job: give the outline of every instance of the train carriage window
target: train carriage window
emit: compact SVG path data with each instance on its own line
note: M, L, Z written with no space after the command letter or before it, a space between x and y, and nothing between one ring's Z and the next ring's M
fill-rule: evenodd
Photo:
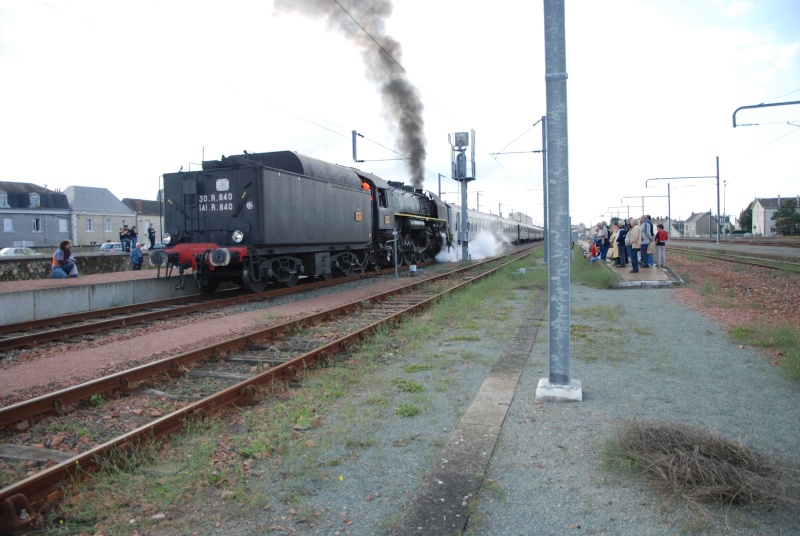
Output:
M378 189L378 196L379 206L385 209L388 205L387 198L387 191L384 189Z

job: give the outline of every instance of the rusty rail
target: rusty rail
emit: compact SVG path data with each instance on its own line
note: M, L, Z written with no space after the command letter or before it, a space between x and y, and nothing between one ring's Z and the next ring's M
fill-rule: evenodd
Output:
M487 277L508 264L529 255L534 247L506 262L447 290L431 296L369 325L208 397L173 412L150 423L0 490L0 529L17 530L23 522L14 513L19 514L20 505L34 504L56 491L66 479L99 471L100 460L115 452L125 455L146 441L163 438L182 429L187 421L204 418L211 413L233 405L252 405L258 403L259 395L257 387L299 377L301 370L327 360L334 354L351 349L358 341L372 333L379 326L426 307L446 294ZM222 352L243 347L256 345L300 323L305 324L363 307L364 302L376 303L396 294L402 294L421 285L457 274L499 259L494 258L430 278L326 311L307 316L297 320L248 334L229 341L186 353L32 400L0 410L5 424L21 419L20 415L33 415L58 409L71 402L87 398L93 394L118 389L124 389L136 381L161 372L177 371L182 364L217 355ZM37 518L34 512L30 519Z

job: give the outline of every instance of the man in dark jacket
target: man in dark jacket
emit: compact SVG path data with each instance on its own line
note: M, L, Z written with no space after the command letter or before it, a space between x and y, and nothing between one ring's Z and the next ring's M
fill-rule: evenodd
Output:
M150 223L148 228L147 230L147 234L149 242L149 248L151 251L154 247L155 243L156 232L152 223Z
M623 267L627 266L628 261L626 245L625 244L625 239L628 229L624 219L619 221L620 226L619 231L617 237L617 242L619 254L618 258L616 260L616 267Z

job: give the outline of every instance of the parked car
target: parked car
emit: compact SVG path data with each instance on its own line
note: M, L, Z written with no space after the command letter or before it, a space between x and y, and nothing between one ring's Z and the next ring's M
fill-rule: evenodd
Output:
M102 244L100 248L100 252L108 253L111 252L123 252L123 247L121 242L108 242L103 244Z
M164 249L166 246L162 243L155 243L153 249ZM146 251L150 249L149 244L149 242L143 245L142 250Z
M8 247L0 249L0 255L5 256L23 256L28 255L41 256L42 254L30 248L24 247Z

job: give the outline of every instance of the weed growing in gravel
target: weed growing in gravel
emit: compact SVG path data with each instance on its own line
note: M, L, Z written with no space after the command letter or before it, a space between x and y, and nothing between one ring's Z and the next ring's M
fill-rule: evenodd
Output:
M715 286L712 282L708 281L704 281L704 282L700 284L697 290L700 295L706 297L710 296L715 290Z
M486 479L483 483L481 490L482 493L486 492L493 496L498 502L505 503L507 499L507 494L501 485L497 482L491 479Z
M481 340L481 338L475 335L460 335L458 336L451 337L447 340L454 341L468 341L477 342Z
M414 364L410 364L412 365L407 365L402 368L403 372L408 373L415 373L434 369L434 367L430 365Z
M420 408L412 404L408 403L402 403L398 406L394 410L395 415L402 417L412 417L416 416L421 412Z
M797 329L790 326L767 326L760 325L749 327L737 327L730 330L729 334L736 342L767 350L772 358L772 364L781 365L783 372L789 379L800 382L800 334Z
M400 379L395 379L394 382L397 387L400 391L413 393L417 393L421 392L425 390L424 386L418 382L414 380Z

